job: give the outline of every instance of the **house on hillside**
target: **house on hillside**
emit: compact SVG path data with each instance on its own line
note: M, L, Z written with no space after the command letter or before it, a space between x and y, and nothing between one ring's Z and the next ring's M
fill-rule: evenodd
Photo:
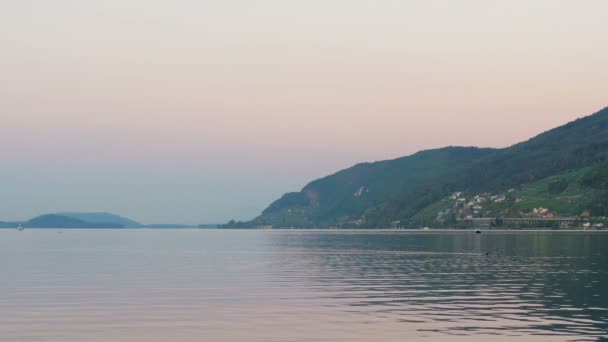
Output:
M501 195L497 196L492 196L495 197L491 200L495 203L501 203L505 201L506 200L506 196L504 195Z
M456 200L460 198L462 193L460 192L456 192L452 194L451 197L452 200Z
M557 217L557 214L556 213L551 211L548 211L543 214L542 215L543 218L553 218Z
M532 212L533 216L541 217L545 217L546 215L550 214L550 210L546 208L540 207L538 208L533 208Z

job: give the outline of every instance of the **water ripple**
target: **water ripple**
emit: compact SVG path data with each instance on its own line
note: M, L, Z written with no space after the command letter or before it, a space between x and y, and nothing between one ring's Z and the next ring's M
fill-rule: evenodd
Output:
M481 237L468 233L317 232L250 232L194 231L71 231L62 234L46 231L27 231L23 234L0 230L0 264L3 274L0 284L0 340L10 341L201 341L201 336L214 341L393 341L412 340L499 341L522 337L531 341L597 341L608 336L608 234L566 233L488 233Z

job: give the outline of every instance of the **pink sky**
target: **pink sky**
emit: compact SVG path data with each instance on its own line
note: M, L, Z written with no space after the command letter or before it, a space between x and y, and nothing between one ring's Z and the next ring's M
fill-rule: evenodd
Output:
M308 181L358 162L397 157L423 149L452 145L507 146L608 105L608 28L605 24L607 1L369 1L344 0L304 1L273 0L171 1L38 1L28 0L3 5L0 14L0 76L0 152L7 166L0 170L0 185L13 201L0 210L0 219L18 219L49 211L74 210L109 210L145 221L205 222L251 218L282 192L298 190Z

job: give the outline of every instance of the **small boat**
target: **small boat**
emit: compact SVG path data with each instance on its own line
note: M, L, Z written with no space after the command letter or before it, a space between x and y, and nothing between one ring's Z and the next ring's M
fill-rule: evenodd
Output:
M20 223L17 227L18 231L23 231L24 229L23 225L21 224Z

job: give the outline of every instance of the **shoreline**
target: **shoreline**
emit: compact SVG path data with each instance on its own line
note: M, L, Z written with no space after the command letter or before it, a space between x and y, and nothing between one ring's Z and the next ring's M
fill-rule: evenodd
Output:
M26 228L25 231L31 230L44 231L124 231L248 231L271 232L273 231L284 232L353 232L372 233L376 232L381 233L431 233L471 233L478 229L484 233L499 232L533 232L570 233L575 232L598 233L608 233L608 229L597 230L569 229L525 228L527 229L509 228L492 229L484 228L441 228L424 230L420 229L394 229L388 228L370 229L342 229L320 228L280 228L266 229L244 228L149 228L51 228L33 227L31 228ZM0 231L19 231L15 228L0 228Z

